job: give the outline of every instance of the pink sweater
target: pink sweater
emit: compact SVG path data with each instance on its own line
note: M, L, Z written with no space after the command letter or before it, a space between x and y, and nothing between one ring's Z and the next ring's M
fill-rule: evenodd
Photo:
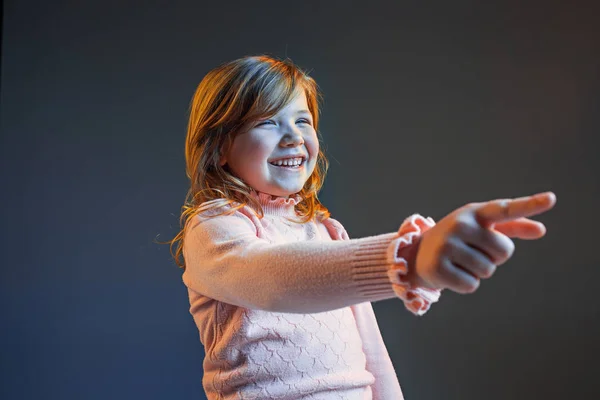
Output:
M370 301L401 297L409 311L421 316L439 297L439 291L411 287L403 280L420 234L435 223L416 214L407 218L397 232L350 240L342 225L334 219L298 224L285 219L296 215L294 207L301 198L297 197L271 199L270 195L257 192L256 196L266 215L260 220L248 205L232 214L209 218L208 213L196 217L188 224L184 246L185 269L183 280L188 289L191 313L198 328L205 350L203 386L209 399L369 399L386 400L403 398L395 372L382 339Z

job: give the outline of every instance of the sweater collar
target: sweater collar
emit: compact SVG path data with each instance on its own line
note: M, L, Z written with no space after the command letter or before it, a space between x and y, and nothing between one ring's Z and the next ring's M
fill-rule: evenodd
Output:
M301 196L297 194L291 194L288 198L275 196L262 192L252 191L252 196L257 199L262 208L265 215L288 216L296 216L295 206L302 200Z

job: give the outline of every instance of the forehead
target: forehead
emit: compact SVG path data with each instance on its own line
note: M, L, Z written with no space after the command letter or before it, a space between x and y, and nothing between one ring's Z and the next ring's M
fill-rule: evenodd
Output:
M304 89L298 89L295 94L287 105L280 110L277 114L281 114L296 113L302 111L309 112L308 102Z

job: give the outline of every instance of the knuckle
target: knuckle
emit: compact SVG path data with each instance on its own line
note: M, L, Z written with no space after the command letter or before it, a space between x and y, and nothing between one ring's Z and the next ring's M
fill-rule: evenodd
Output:
M468 294L473 293L477 290L481 282L477 279L473 279L468 281L464 282L460 285L460 293L464 294Z
M475 279L468 283L467 288L467 293L472 293L476 291L479 287L480 286L480 282L479 279Z
M438 281L442 283L444 287L452 288L455 284L454 272L450 262L446 259L439 263L435 272L435 275Z
M450 237L441 244L441 252L445 255L451 255L453 251L454 245L453 240Z
M473 226L470 218L466 215L457 215L453 221L450 232L456 235L463 237L464 235L468 235L472 234L473 230Z
M499 253L502 260L506 260L510 258L514 252L515 248L514 244L512 241L508 241L500 248Z
M486 279L492 277L496 270L496 266L492 264L491 264L486 267L482 269L482 273L481 273L480 277Z
M508 252L511 257L514 252L515 250L515 245L513 241L511 240L509 240L508 245L509 249Z
M511 214L511 209L509 206L509 205L508 201L504 200L502 201L501 202L501 208L503 217L506 219L510 218Z
M502 255L498 255L491 258L495 265L501 265L506 262L509 258L509 256Z
M454 223L454 227L456 231L461 232L467 231L470 227L470 223L465 215L459 215L455 218Z
M438 266L437 270L439 271L439 275L443 278L445 278L450 275L450 274L452 270L451 264L448 259L445 259L439 263Z
M466 204L459 208L455 210L454 215L457 216L463 216L471 214L475 211L478 206L478 204L474 202L472 202Z
M510 254L504 249L500 249L500 250L497 255L493 260L496 264L500 264L505 262L510 258Z

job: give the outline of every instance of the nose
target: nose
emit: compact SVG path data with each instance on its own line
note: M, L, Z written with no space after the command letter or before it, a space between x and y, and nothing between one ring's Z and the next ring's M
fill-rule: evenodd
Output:
M295 147L304 144L304 140L302 135L300 131L295 127L291 127L287 129L281 140L281 147Z

